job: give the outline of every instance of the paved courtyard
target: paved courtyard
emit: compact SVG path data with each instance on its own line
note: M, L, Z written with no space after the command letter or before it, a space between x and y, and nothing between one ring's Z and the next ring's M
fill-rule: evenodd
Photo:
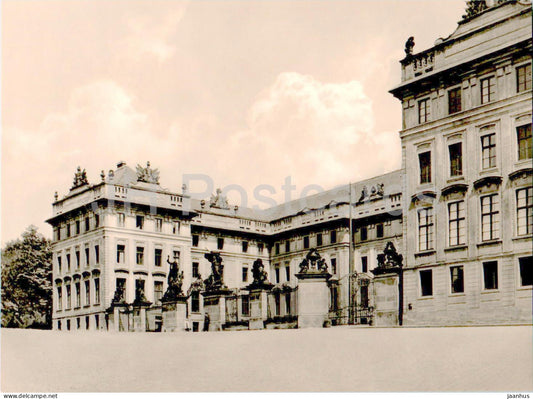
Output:
M84 392L99 391L286 391L499 391L512 392L533 390L532 326L510 327L428 328L393 328L389 329L341 327L326 329L252 331L166 334L162 333L75 333L1 329L1 379L3 392L68 391Z

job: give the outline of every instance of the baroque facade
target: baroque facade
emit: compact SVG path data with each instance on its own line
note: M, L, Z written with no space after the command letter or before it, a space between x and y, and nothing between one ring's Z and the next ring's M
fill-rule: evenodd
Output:
M107 173L102 171L100 183L89 184L85 171L78 168L71 190L61 198L56 194L50 223L54 232L54 328L63 330L110 329L110 321L129 331L140 306L147 311L142 330L161 331L163 301L171 280L177 278L185 302L185 328L197 331L207 328L205 288L208 277L213 274L210 254L218 254L223 261L223 284L227 291L225 305L225 329L247 328L251 320L251 283L255 281L254 266L260 260L272 285L267 292L264 328L294 327L298 325L301 265L315 249L327 266L328 279L327 320L332 324L470 325L475 324L532 323L532 269L533 191L531 179L531 2L513 0L468 2L467 13L452 36L437 40L433 48L413 54L414 38L407 40L400 84L390 92L402 102L402 169L263 210L230 205L221 190L206 200L193 200L184 187L179 193L166 190L159 184L159 172L147 164L134 170L122 162ZM110 309L119 305L133 317L113 318ZM174 264L178 264L183 276L168 276ZM388 242L403 255L398 257Z

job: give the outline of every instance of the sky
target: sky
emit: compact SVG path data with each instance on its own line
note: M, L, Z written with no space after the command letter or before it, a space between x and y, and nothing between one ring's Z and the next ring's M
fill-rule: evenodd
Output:
M101 170L114 169L120 160L132 167L149 162L160 171L161 186L178 193L186 180L191 194L205 198L217 188L239 187L248 194L244 201L235 189L227 193L231 204L254 206L254 190L269 185L264 193L278 203L288 199L283 188L290 179L292 200L300 197L303 191L327 189L401 168L401 148L398 132L401 127L401 105L388 91L400 82L400 61L404 56L404 43L409 36L415 36L415 53L431 47L437 38L451 35L465 10L465 0L240 0L148 1L60 0L5 0L1 2L1 85L1 243L17 238L32 223L48 238L52 229L43 221L51 216L55 190L62 197L68 193L77 165L87 170L89 182L98 183Z

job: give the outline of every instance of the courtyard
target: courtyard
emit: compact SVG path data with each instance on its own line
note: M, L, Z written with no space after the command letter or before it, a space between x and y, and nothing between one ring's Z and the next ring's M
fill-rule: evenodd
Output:
M101 392L288 391L448 391L499 391L512 392L533 390L532 326L499 326L491 327L406 328L337 327L326 329L281 330L193 333L139 333L67 332L1 329L1 387L3 392Z

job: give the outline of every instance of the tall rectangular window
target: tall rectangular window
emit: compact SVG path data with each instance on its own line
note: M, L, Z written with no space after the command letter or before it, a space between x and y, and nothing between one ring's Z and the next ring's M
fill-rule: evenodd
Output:
M70 253L68 253L66 254L67 266L67 271L70 271L71 267L71 257Z
M366 225L365 227L361 227L360 232L360 240L362 241L366 241L368 237L368 231Z
M71 236L71 225L72 224L68 223L66 225L66 234L67 238Z
M418 235L419 251L433 250L433 208L425 208L418 210Z
M464 271L463 266L455 266L450 268L451 288L451 293L463 293L464 291Z
M291 294L289 293L285 293L285 313L288 315L292 314L291 313Z
M80 222L78 219L75 223L75 231L78 236L80 233Z
M419 272L420 280L421 296L432 296L433 294L432 277L432 270L423 270Z
M516 191L517 205L517 235L521 236L528 235L533 233L533 187L527 187L529 188L520 189Z
M250 312L250 308L249 303L250 305L249 299L249 295L245 295L241 296L241 311L242 315L247 316L248 316Z
M69 309L71 308L71 286L72 285L68 284L66 286L66 293L67 301L66 308Z
M420 100L418 103L418 122L420 123L424 123L429 121L430 113L430 99L428 98L429 99Z
M192 277L195 278L199 277L199 262L192 262Z
M449 114L453 114L461 111L461 88L459 87L455 88L448 91L448 108Z
M516 72L517 78L517 92L522 92L531 90L532 86L531 83L532 81L531 64L527 64L516 68Z
M496 167L496 133L490 133L492 134L485 135L481 137L482 159L482 168L485 169Z
M117 223L119 227L124 227L125 225L125 214L123 213L118 213L117 216Z
M86 232L90 230L90 221L89 217L85 217L85 230Z
M280 299L280 293L278 292L276 292L274 296L275 304L275 315L278 316L279 316L281 312Z
M280 266L281 265L277 264L275 266L275 275L276 279L275 284L280 283Z
M462 176L463 173L462 168L462 143L455 143L448 146L449 151L450 167L450 176L453 177Z
M156 218L155 221L155 231L158 232L162 232L162 230L163 220L160 218Z
M119 301L124 301L126 298L126 279L124 278L116 278L116 292L120 293Z
M320 233L318 233L316 237L317 247L322 246L323 244L322 234Z
M242 244L242 251L243 253L247 253L248 251L248 241L243 241Z
M260 254L262 254L264 250L264 244L262 243L258 243L257 246L259 255Z
M62 288L61 286L57 286L56 288L57 292L57 310L61 310L62 308Z
M117 247L117 263L118 263L122 264L125 263L125 245L118 244Z
M288 240L286 241L285 242L285 251L286 253L290 252L290 241Z
M160 301L163 296L163 282L159 281L154 281L154 302L157 303Z
M141 229L141 231L144 227L144 216L138 215L136 217L136 228Z
M85 249L85 263L88 267L90 264L90 250L87 246Z
M76 307L80 307L81 303L81 285L79 281L75 283L75 305Z
M531 159L532 157L532 138L531 123L526 125L520 126L516 128L517 133L518 155L518 160Z
M62 265L62 259L60 255L57 255L57 262L58 272L61 273Z
M376 225L376 237L378 238L382 238L384 235L384 225L381 223L380 223Z
M279 243L275 243L275 255L279 255L280 253L280 245Z
M162 264L162 249L160 248L155 248L154 251L154 265L157 266L161 266Z
M526 257L519 258L520 286L533 286L533 256L528 256Z
M90 294L90 280L86 280L84 281L85 291L85 305L90 305L91 300L90 299L91 295Z
M488 262L483 262L483 271L484 285L484 289L489 290L498 288L498 261L490 261Z
M218 238L217 241L217 246L218 250L222 250L224 247L224 238Z
M192 246L194 247L198 247L199 243L199 235L195 234L193 234L192 237Z
M304 249L308 249L309 247L309 236L305 236L304 238L303 236L303 243Z
M330 243L333 244L337 242L337 232L336 230L332 230L331 232L330 230Z
M291 278L290 263L291 262L287 262L289 261L285 262L285 267L286 281L289 282L290 282Z
M94 280L94 284L95 300L95 304L99 304L100 302L100 281L99 277L96 277Z
M80 251L78 250L75 251L76 264L76 268L80 268L81 262L80 255Z
M482 197L481 198L481 213L482 241L488 241L498 239L500 230L499 222L500 216L500 207L499 198L498 194L494 194Z
M193 291L191 294L191 312L196 313L200 312L200 293L197 291Z
M465 242L466 234L465 205L464 201L456 201L448 204L448 209L449 229L448 233L449 239L449 246L463 245Z
M333 275L337 274L337 259L335 258L331 258L330 263L331 261L331 271Z
M248 267L243 267L242 270L242 282L247 282L248 280Z
M481 104L485 104L495 100L495 80L494 76L493 76L480 80L481 94Z
M362 272L365 273L369 272L368 271L368 257L366 256L365 256L361 257Z
M420 180L420 184L430 183L431 181L431 153L432 152L428 151L426 152L421 153L418 155L419 159Z
M99 245L95 245L94 247L95 259L95 264L99 264L100 262L100 254Z
M143 265L144 263L144 247L138 247L140 246L136 247L136 264L139 265Z
M180 232L180 222L176 222L178 221L174 222L173 222L172 226L172 230L173 234L179 234Z
M100 225L100 216L97 214L94 215L95 221L95 228L98 228Z

